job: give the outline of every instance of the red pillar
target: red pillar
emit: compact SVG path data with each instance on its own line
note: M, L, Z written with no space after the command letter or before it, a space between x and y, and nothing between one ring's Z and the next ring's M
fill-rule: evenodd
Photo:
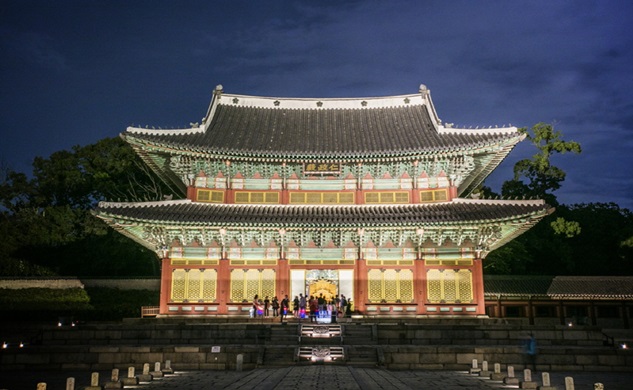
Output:
M289 299L294 298L290 296L289 287L289 270L288 261L285 259L278 259L278 265L276 279L276 292L275 292L280 302L284 297L285 295L289 295Z
M420 259L416 259L414 262L414 291L415 301L417 305L417 314L426 314L425 302L427 297L426 290L426 273L425 271L424 260Z
M220 314L228 314L228 309L227 304L230 297L230 260L226 259L220 259L218 264L217 287L218 310L217 313Z
M367 291L368 285L367 281L367 277L368 271L365 259L360 258L356 261L355 268L355 272L354 295L352 298L353 306L354 310L358 310L362 313L366 311Z
M159 314L168 314L167 306L171 293L172 275L172 271L171 262L169 257L165 255L165 256L161 261L161 276L160 293Z
M193 186L188 186L187 189L187 199L189 199L193 201L196 201L197 199L196 188Z
M483 270L482 259L476 258L473 263L473 296L475 301L477 305L476 314L479 315L485 315L485 301L484 297L483 274Z

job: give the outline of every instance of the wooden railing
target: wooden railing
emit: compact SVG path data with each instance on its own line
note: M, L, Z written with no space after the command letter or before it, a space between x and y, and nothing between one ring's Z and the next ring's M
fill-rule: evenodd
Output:
M156 317L159 313L159 306L142 306L141 309L141 316L142 318L149 317Z

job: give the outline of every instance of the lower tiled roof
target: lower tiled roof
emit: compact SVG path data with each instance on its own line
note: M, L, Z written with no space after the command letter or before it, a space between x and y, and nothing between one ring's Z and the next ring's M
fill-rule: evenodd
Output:
M501 295L505 297L510 297L547 296L547 292L551 284L553 276L535 276L513 275L486 275L484 278L484 291L487 296L496 296Z
M543 297L554 299L633 299L633 276L555 276L493 275L485 275L484 280L485 297L492 298L500 296L504 298L520 298L525 299Z
M559 276L554 278L548 292L549 295L556 298L593 298L597 297L612 298L633 298L633 276Z
M188 200L141 203L100 203L95 212L99 216L118 219L132 220L138 223L198 225L211 226L299 226L322 227L409 226L425 224L435 225L484 222L525 218L530 219L535 216L541 217L549 211L550 207L541 201L505 201L457 199L451 202L428 204L374 205L250 205L197 203Z

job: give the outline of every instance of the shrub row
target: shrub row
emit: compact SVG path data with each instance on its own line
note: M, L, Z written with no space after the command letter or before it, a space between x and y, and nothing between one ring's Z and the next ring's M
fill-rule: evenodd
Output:
M130 317L140 317L141 306L147 306L158 305L160 292L147 290L124 290L96 287L83 289L78 288L66 289L33 288L21 289L0 289L0 316L17 320L55 320L59 317L66 317L70 316L78 320L115 321Z

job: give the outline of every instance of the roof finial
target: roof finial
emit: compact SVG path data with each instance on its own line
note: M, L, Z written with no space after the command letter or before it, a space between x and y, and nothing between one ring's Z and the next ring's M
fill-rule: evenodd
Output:
M420 84L419 88L419 92L422 93L427 92L428 90L427 86L424 84Z
M220 84L219 84L215 87L214 92L214 94L219 95L223 93L223 86Z

